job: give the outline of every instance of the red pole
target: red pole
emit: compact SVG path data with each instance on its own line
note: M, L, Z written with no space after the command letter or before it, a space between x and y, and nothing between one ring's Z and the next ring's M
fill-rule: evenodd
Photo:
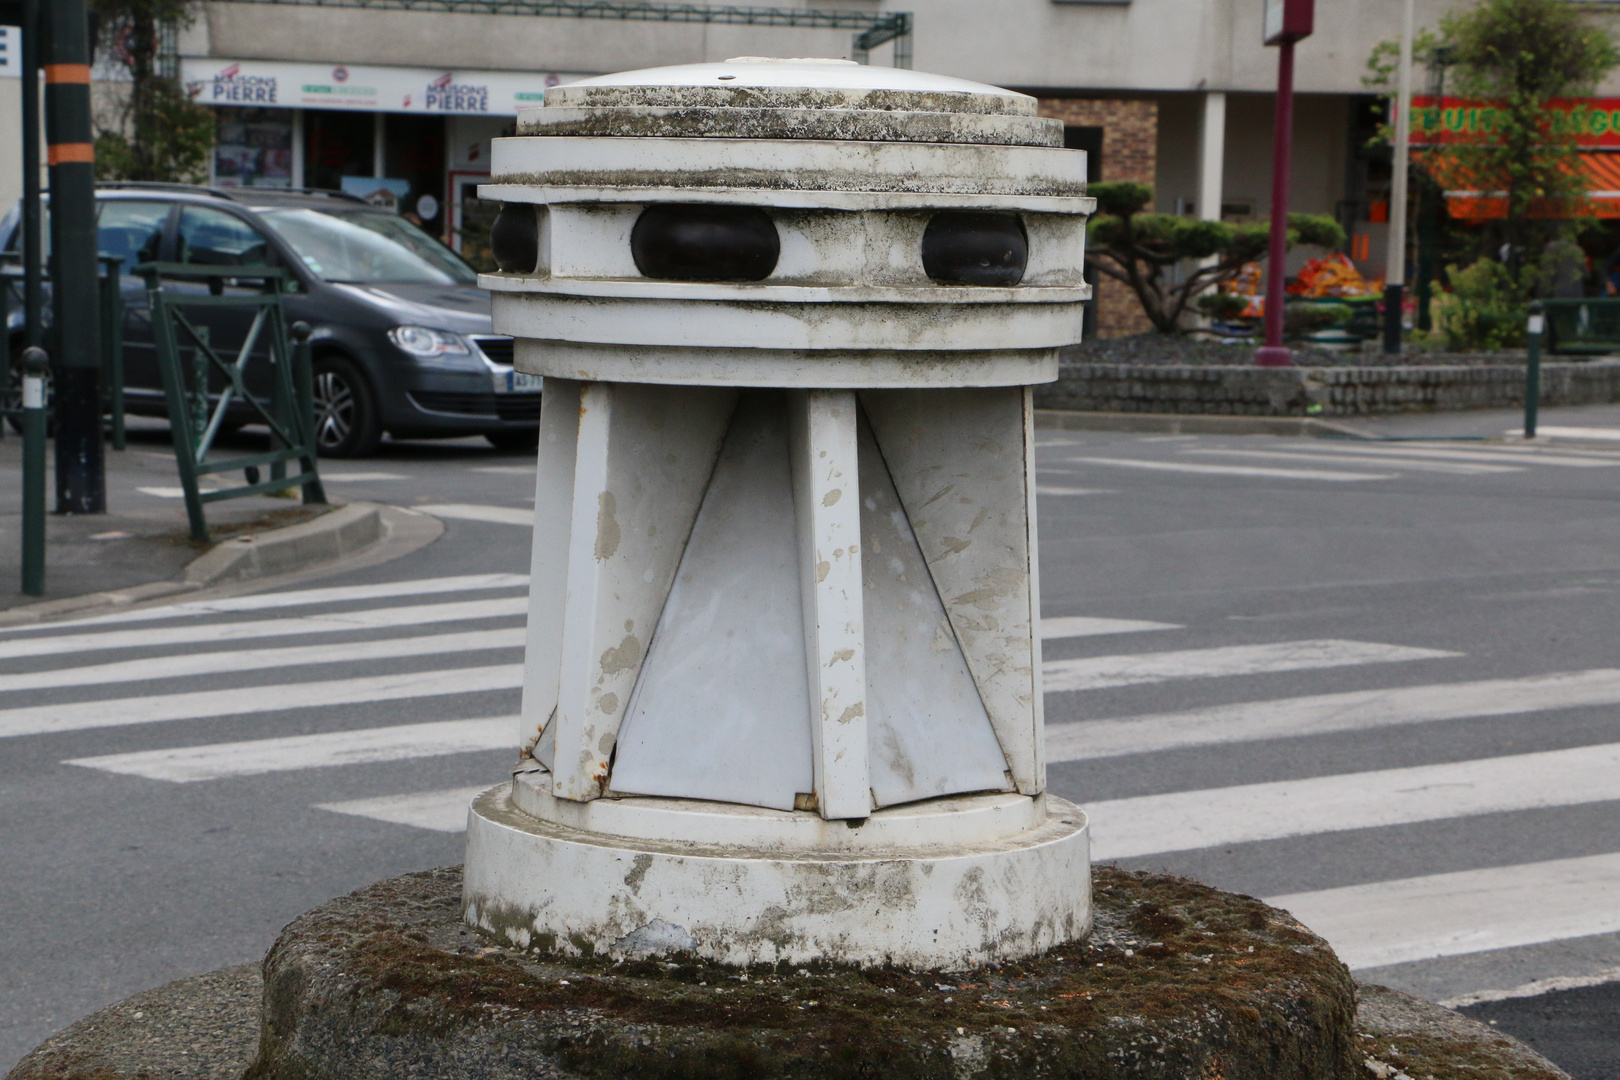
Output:
M1283 344L1284 281L1287 244L1286 240L1289 191L1293 114L1294 40L1288 39L1280 42L1277 95L1275 104L1273 166L1269 256L1266 270L1265 327L1265 345L1256 351L1256 366L1292 366L1289 350Z

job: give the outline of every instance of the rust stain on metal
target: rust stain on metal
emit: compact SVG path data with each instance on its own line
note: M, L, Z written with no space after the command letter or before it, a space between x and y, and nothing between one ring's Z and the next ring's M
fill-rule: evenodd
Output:
M854 720L865 716L864 702L858 702L847 707L837 719L838 724L847 724Z
M823 507L830 507L836 504L842 496L842 489L832 489L826 493L822 500Z
M642 657L641 647L638 638L632 634L626 634L618 646L604 650L599 661L602 675L610 676L633 670L640 664ZM632 624L628 620L625 628L629 629Z
M616 519L616 500L613 492L601 492L598 497L599 505L595 551L595 556L598 561L603 561L613 556L619 548L621 537L620 528Z

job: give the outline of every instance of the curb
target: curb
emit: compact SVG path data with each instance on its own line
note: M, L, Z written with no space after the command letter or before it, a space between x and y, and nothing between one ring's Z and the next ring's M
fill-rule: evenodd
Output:
M1297 437L1327 435L1372 440L1377 438L1350 426L1312 418L1208 415L1203 414L1128 413L1035 409L1035 428L1042 429L1112 431L1176 434L1272 435Z
M58 616L83 613L100 608L125 608L139 603L199 591L210 587L315 569L373 548L391 531L384 517L409 512L369 502L357 502L338 507L314 520L260 534L223 541L187 565L181 578L25 605L0 612L0 629L45 621Z

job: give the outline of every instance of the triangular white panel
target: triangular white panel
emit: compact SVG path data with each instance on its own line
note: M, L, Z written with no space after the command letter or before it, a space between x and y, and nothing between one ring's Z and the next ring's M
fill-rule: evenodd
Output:
M864 391L861 402L982 697L1019 790L1029 795L1044 789L1044 769L1040 760L1041 703L1035 689L1040 645L1032 632L1038 607L1031 588L1034 574L1028 476L1026 404L1022 387L1009 388Z
M868 731L870 781L876 805L884 806L957 793L1007 788L1004 756L871 430L862 419L858 443Z
M813 790L809 700L785 405L780 393L746 393L740 399L621 728L611 785L616 792L713 800L792 810L795 795Z

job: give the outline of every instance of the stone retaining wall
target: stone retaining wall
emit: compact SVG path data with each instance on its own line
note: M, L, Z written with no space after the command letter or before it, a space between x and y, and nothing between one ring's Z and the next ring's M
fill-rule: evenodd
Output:
M1259 368L1251 366L1157 366L1114 364L1064 364L1057 382L1036 387L1037 408L1085 411L1280 416L1345 416L1405 412L1522 407L1526 372L1523 365L1424 367ZM1544 406L1620 403L1620 361L1548 362L1542 365L1540 402Z

